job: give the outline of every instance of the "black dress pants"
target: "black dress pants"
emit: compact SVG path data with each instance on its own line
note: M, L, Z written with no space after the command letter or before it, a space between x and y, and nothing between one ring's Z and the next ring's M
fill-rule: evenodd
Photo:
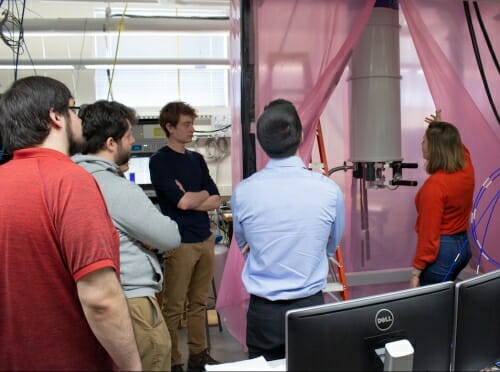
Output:
M254 358L262 355L267 361L285 358L285 317L288 310L324 304L324 299L321 291L313 295L303 298L291 300L283 300L271 301L257 296L251 295L247 316L247 328L246 341L250 358Z

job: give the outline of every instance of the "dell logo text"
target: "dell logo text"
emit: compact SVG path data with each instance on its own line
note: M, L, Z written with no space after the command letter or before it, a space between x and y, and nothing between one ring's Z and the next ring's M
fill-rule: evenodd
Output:
M387 309L381 309L376 313L375 318L375 324L377 328L381 331L386 331L390 329L393 325L394 323L394 317L391 311Z

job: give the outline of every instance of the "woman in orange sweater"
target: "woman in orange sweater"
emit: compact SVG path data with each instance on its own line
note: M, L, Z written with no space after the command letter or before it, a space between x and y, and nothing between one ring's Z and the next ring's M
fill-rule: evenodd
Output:
M429 125L423 138L422 147L423 158L427 160L426 170L430 175L416 195L415 200L417 212L416 230L418 237L416 253L413 262L413 267L410 286L415 287L455 279L471 258L471 251L467 235L467 231L473 202L474 182L474 171L468 149L462 144L459 132L455 126L449 123L442 121L438 110L431 118L425 118Z

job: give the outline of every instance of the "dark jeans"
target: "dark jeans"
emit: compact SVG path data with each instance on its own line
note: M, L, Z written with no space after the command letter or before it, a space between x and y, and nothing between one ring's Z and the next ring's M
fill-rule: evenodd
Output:
M426 285L451 280L455 280L460 272L468 263L472 255L466 231L455 235L441 235L440 240L440 244L438 256L435 262L427 266L422 272L420 276L420 285Z
M322 292L318 292L317 294L304 298L292 300L283 300L271 301L257 296L251 295L247 316L247 330L246 341L249 353L249 358L254 358L262 355L267 361L285 358L285 317L288 310L324 304L324 300Z

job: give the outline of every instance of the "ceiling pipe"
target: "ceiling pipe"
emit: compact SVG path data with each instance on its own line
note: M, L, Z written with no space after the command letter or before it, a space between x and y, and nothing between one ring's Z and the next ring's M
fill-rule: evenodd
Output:
M229 33L229 19L223 18L151 18L125 18L123 24L122 32L147 33L155 32L188 33ZM24 35L41 34L48 37L52 33L59 35L64 34L82 33L89 34L101 34L104 32L118 32L119 28L120 19L116 18L107 19L85 18L57 18L53 19L24 19ZM14 33L20 31L15 28Z
M141 66L145 65L170 66L214 66L229 67L229 59L199 58L146 58L120 58L115 62L124 69L124 66ZM91 66L98 66L113 65L115 61L113 58L88 58L82 59L68 58L60 59L32 59L34 60L24 59L19 61L19 65L24 66L30 66L35 65L36 67L43 68L43 66L68 65L72 65L76 68L94 68ZM0 66L13 66L12 59L0 59Z

